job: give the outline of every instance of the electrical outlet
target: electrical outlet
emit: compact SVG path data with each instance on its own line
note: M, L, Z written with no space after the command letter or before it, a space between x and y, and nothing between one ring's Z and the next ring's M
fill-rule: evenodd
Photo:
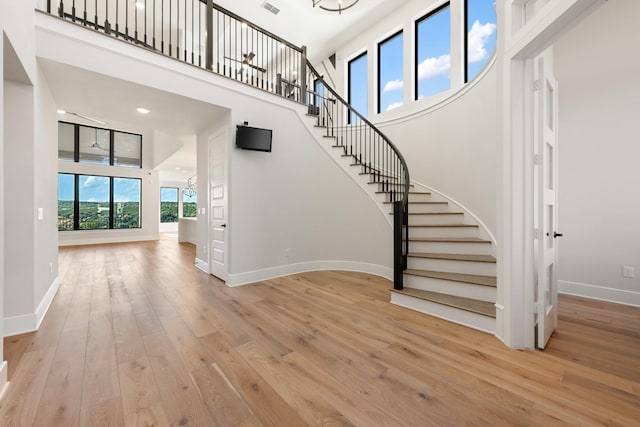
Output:
M628 278L634 278L635 276L635 270L633 266L623 266L623 277Z

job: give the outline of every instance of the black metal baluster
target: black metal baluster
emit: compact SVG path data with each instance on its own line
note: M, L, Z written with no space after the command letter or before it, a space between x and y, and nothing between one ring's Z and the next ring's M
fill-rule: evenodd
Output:
M115 36L118 37L119 37L119 0L116 0L115 7Z
M98 5L97 0L95 0L94 11L94 27L97 31L99 29L98 18L97 11L98 13Z
M164 55L164 0L161 0L161 51Z
M194 20L194 5L193 0L191 2L191 32L192 43L191 44L191 64L195 64L195 56L194 54L195 46L194 39L195 41ZM199 4L199 0L197 0L198 2L198 6Z
M109 8L109 3L107 0L105 3L105 17L104 30L106 34L110 34L111 32L111 26L109 22L108 16Z
M180 43L179 34L180 28L179 30L180 20L180 16L179 14L180 8L179 6L180 0L177 0L176 15L176 58L180 60Z
M144 4L145 8L144 13L144 44L146 48L148 46L147 39L147 0L145 0Z
M153 11L152 18L153 22L152 29L153 33L152 40L152 46L153 50L156 50L156 4L156 0L153 0Z
M173 1L169 0L169 27L168 31L169 45L169 56L172 56L172 37L171 33L172 23L172 2Z
M188 17L187 8L187 0L185 0L184 5L185 5L184 12L184 31L183 29L184 38L183 43L184 41L184 61L188 63L187 56L187 44L188 46L187 39L187 21Z
M129 12L129 7L127 3L125 1L125 38L128 42L129 40L129 24L128 20Z
M138 44L138 8L136 4L134 2L134 33L135 43Z

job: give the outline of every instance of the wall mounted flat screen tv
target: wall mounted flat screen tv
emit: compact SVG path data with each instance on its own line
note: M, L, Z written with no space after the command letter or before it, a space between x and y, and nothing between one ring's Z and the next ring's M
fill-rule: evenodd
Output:
M244 125L237 125L236 140L236 146L243 149L258 151L271 152L272 142L272 130L252 127Z

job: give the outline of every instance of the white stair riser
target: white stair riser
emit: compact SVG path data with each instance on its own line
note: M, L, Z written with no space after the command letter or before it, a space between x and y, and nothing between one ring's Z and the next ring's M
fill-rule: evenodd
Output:
M447 260L423 258L409 257L408 260L408 268L413 269L427 270L465 274L470 274L490 276L496 276L496 263L491 263L464 261Z
M435 204L409 204L409 213L420 213L441 212L445 212L449 211L449 205L446 203L439 203Z
M495 287L438 279L404 274L404 287L446 294L495 303L496 299L496 289Z
M467 254L492 255L492 245L488 243L473 243L441 242L410 242L409 247L409 252L436 253Z
M448 227L444 226L442 227L410 227L409 232L409 236L418 238L423 237L478 237L478 227Z
M459 224L464 223L464 214L439 214L437 215L409 215L409 225L429 225L452 224Z
M494 318L489 317L448 306L393 292L391 294L391 303L430 315L492 334L495 334L496 327L496 323Z

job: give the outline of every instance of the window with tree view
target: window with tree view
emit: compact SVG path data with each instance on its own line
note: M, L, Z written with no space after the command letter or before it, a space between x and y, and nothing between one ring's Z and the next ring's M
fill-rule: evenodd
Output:
M183 190L183 217L187 218L192 217L197 217L197 193L193 190L187 188Z
M160 192L161 223L169 223L178 221L178 188L170 187L161 187Z
M141 228L141 179L59 173L58 178L58 231L81 230Z
M58 230L62 231L73 230L74 228L74 220L75 216L74 212L75 188L75 175L71 174L60 173L58 176Z
M119 229L140 228L141 191L141 180L128 178L113 178L113 229Z
M416 40L415 44L416 54L415 79L416 83L415 100L433 95L451 88L451 24L450 7L447 3L428 14L416 22Z

